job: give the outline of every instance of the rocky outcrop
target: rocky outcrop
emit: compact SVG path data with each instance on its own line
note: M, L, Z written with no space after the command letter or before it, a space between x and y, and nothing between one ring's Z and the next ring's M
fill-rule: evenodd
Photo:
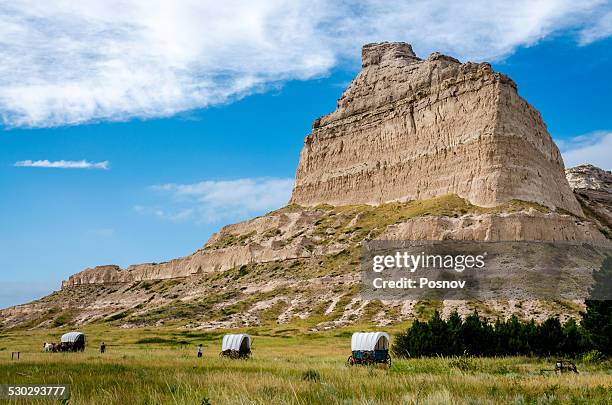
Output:
M227 226L211 237L204 247L191 255L163 263L149 263L134 265L122 270L117 266L101 266L85 270L72 276L61 284L63 288L85 284L118 283L188 277L206 273L221 272L249 264L275 262L332 255L359 244L364 238L373 237L383 240L475 240L493 241L514 240L601 240L605 238L594 224L574 216L551 212L542 207L538 210L528 206L501 206L494 212L470 204L455 196L445 196L437 199L391 205L371 206L336 207L327 206L316 208L293 207L288 210L280 210L258 218ZM446 212L442 215L428 215L439 205L444 205ZM365 217L370 217L370 222L364 221ZM371 218L377 219L372 226Z
M310 208L291 206L258 218L225 227L194 254L165 263L134 265L122 270L117 266L100 266L71 276L59 291L34 302L0 311L0 328L27 324L33 327L47 327L63 322L78 325L104 320L126 326L155 325L168 321L184 320L186 328L203 329L246 327L261 324L266 318L284 324L298 318L302 322L311 322L314 329L321 330L372 320L383 326L420 316L415 302L386 300L380 303L371 302L359 293L361 242L366 239L391 240L577 240L601 241L603 237L592 223L572 215L554 212L532 203L514 202L491 209L474 206L455 196L449 195L427 200L369 206L325 206ZM580 306L569 311L566 303L550 305L516 301L517 305L495 302L450 304L464 314L476 310L494 319L520 313L530 305L537 305L538 317L559 313L564 316L577 316ZM534 313L526 311L524 317L533 317Z
M392 201L427 200L452 193L467 200L470 212L460 211L458 215L424 215L384 224L377 232L390 239L546 240L596 240L604 237L594 224L581 219L583 212L564 176L562 159L538 112L519 96L511 79L492 70L489 64L462 63L451 57L435 53L421 61L406 43L365 44L362 51L362 69L340 98L335 111L315 121L312 134L307 136L301 155L291 202L296 205L261 217L225 227L211 238L203 248L188 256L161 263L136 264L124 269L115 266L101 266L85 270L72 276L61 284L63 288L85 284L114 283L180 278L223 271L249 264L291 260L334 254L353 245L345 239L328 237L329 229L320 229L319 223L328 221L329 209L312 208L323 203L338 206L365 204L375 206ZM610 212L600 209L610 188L609 174L586 167L567 172L583 207L590 213L596 211L599 230L610 225ZM528 201L548 207L547 212L525 208L510 213L502 205L513 200ZM354 218L346 219L354 224L364 212L375 208L353 207ZM500 210L489 212L478 207L501 206Z
M430 216L417 218L395 225L390 226L379 238L383 240L463 240L486 241L520 241L524 240L545 241L597 241L606 239L591 222L581 220L571 216L552 213L544 213L531 210L526 212L503 214L491 214L465 215L457 218L451 217L434 217Z
M612 172L601 169L590 164L584 164L572 168L566 169L566 177L570 186L574 190L579 190L600 191L612 195Z
M513 81L484 63L461 63L453 58L435 53L421 61L406 43L367 44L362 50L362 69L339 100L335 112L314 121L312 133L305 138L290 205L267 215L224 227L194 254L164 262L138 264L122 269L114 264L85 269L63 282L61 290L39 300L0 311L0 327L49 327L67 322L77 325L103 320L129 326L162 324L168 320L189 320L184 328L203 329L248 327L265 322L285 323L297 318L315 323L312 330L321 330L365 321L382 325L417 318L427 302L383 300L371 303L359 293L361 242L368 240L597 241L611 236L612 174L588 165L569 169L565 179L562 159L538 112L518 95ZM508 300L504 302L444 301L443 314L457 308L462 315L475 310L494 319L518 315L543 318L551 314L577 317L582 304Z
M607 235L612 236L612 173L588 164L572 167L566 170L566 176L570 185L587 216L596 222Z
M294 264L316 260L317 272L337 277L339 286L350 277L345 273L339 277L336 258L345 255L351 272L357 269L355 254L363 240L375 238L383 240L575 240L598 241L606 238L600 231L610 226L610 173L586 165L568 170L568 178L584 210L595 222L587 220L564 175L562 159L538 112L519 96L511 79L492 70L489 64L462 63L451 57L435 53L422 61L405 42L364 45L362 53L362 69L340 98L335 112L316 120L302 150L290 205L267 215L224 227L199 250L190 255L165 262L132 265L125 269L112 265L90 268L73 275L61 285L64 290L119 284L127 296L133 292L126 286L143 281L181 279L187 284L201 278L216 280L217 275L232 278L232 271L263 265L292 271ZM200 294L210 294L208 286L193 288ZM246 291L259 292L258 288L246 283ZM103 309L108 303L102 301L95 304ZM314 276L308 282L317 284L320 280Z
M314 247L310 243L311 237L306 231L314 226L314 223L324 215L324 210L300 210L296 212L280 212L224 227L221 231L213 235L203 248L188 256L161 263L148 263L132 265L125 269L115 265L97 266L72 275L62 283L62 288L84 284L113 283L127 283L136 281L181 278L206 273L223 271L246 264L285 260L334 253L343 248L332 244Z
M312 133L306 137L298 166L291 202L307 206L325 203L335 205L358 204L380 204L385 202L425 199L450 193L454 193L479 206L492 207L514 199L537 202L552 209L560 208L579 216L584 214L565 180L561 155L548 133L539 113L517 94L516 85L507 76L493 71L488 63L461 63L454 58L434 53L424 60L419 59L407 43L384 43L365 45L362 52L362 69L338 101L336 111L314 121Z

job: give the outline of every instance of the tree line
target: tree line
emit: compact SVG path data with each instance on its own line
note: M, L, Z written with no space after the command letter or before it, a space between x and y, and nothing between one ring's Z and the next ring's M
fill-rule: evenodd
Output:
M425 322L416 320L406 331L396 336L392 350L397 357L446 356L456 356L466 354L478 356L533 355L539 356L562 355L572 357L595 350L606 356L612 355L612 301L601 299L611 292L612 257L607 257L602 264L601 271L594 273L595 284L591 291L591 298L596 297L600 298L585 301L586 310L580 314L582 318L580 324L571 319L562 324L558 318L552 317L539 324L533 320L525 321L513 316L507 320L498 320L490 322L480 317L476 311L463 319L454 311L447 320L442 319L437 311L430 320Z

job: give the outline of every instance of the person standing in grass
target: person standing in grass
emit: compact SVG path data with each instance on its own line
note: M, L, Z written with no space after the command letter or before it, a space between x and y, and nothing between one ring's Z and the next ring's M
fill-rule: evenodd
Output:
M199 358L201 358L203 354L202 348L202 344L200 344L198 345L197 356Z
M105 343L103 341L100 346L100 353L103 353L101 354L105 353L106 347Z

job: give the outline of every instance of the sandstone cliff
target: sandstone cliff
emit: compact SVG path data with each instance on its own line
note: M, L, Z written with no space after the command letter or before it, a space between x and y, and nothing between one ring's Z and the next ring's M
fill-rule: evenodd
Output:
M391 224L384 236L411 239L538 240L594 240L604 237L591 222L581 220L583 213L564 176L562 159L538 112L518 96L515 85L510 78L492 71L489 64L461 63L453 58L435 53L425 60L418 59L407 43L383 43L363 46L362 69L339 100L336 111L315 121L312 134L307 136L300 158L292 199L293 207L224 228L210 239L204 247L191 255L166 262L133 265L124 270L114 266L102 266L85 270L70 277L61 287L109 282L126 282L187 277L198 274L230 270L238 266L332 254L346 248L346 243L318 244L310 231L325 212L311 207L322 203L339 206L361 204L376 205L391 201L427 200L452 193L466 199L473 211L456 218L428 216L411 218L400 224ZM543 213L525 206L520 212L505 212L513 201L528 201L548 208L549 212ZM476 211L477 207L501 207L494 212ZM564 215L563 210L576 216Z
M127 326L157 324L172 320L190 321L182 327L199 329L258 325L269 321L283 323L298 319L310 322L313 329L324 329L365 320L383 324L422 316L436 304L416 302L368 301L359 295L359 251L363 240L524 240L601 241L610 236L612 189L611 173L586 165L566 171L578 201L564 176L562 160L537 111L519 97L510 78L492 71L488 64L461 63L451 57L435 54L424 60L417 58L408 44L388 43L364 46L361 71L341 97L335 112L316 121L301 153L291 204L261 217L224 227L194 254L161 263L134 264L125 269L112 265L90 268L69 277L58 292L35 302L0 311L0 326L48 327L61 322L80 324L103 320ZM514 314L545 317L552 313L575 317L581 308L579 303L514 302L442 302L440 310L447 315L453 308L465 313L477 308L484 316L502 317Z
M315 121L312 133L306 137L301 155L291 202L308 206L326 203L334 205L357 204L378 204L386 202L425 199L450 193L454 193L477 205L491 207L515 199L534 202L553 208L561 208L577 215L583 214L565 179L561 155L548 133L539 113L517 94L516 86L510 78L492 70L489 64L461 63L454 58L434 53L424 60L419 59L407 43L383 43L364 46L362 53L362 69L340 98L335 111Z

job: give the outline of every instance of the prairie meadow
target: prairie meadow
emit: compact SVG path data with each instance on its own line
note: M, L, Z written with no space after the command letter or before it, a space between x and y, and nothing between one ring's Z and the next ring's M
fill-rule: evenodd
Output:
M312 333L296 328L255 328L239 331L249 333L253 338L253 357L248 360L230 360L219 356L222 332L191 331L171 327L126 329L97 324L81 329L88 336L87 349L81 353L43 353L42 346L44 341L58 341L64 329L11 331L0 333L0 384L71 384L70 404L454 404L477 403L546 404L574 403L579 404L612 404L612 362L575 360L579 373L556 374L553 370L556 358L502 357L498 358L450 357L407 359L393 359L391 367L363 366L348 367L345 362L350 354L351 335L355 328ZM200 342L204 348L204 358L196 358L197 346ZM99 345L103 340L107 346L106 354L99 353ZM20 360L11 360L12 351L20 351ZM37 403L31 400L11 403Z

